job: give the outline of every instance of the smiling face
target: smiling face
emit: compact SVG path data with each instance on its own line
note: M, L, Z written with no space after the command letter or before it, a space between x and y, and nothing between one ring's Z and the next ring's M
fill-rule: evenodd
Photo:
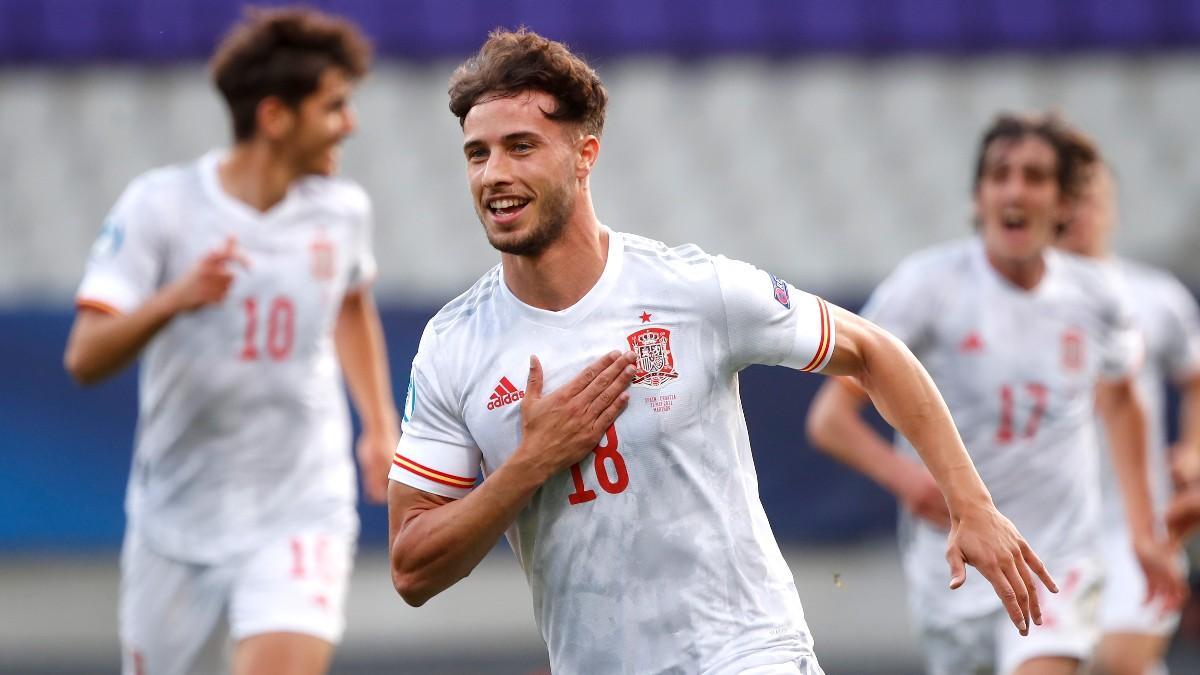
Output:
M340 156L340 145L356 128L356 118L349 99L355 82L340 68L330 67L322 73L317 90L305 98L294 108L288 108L289 122L277 141L300 174L332 175L338 168Z
M975 191L975 208L987 252L993 259L1009 263L1025 263L1038 259L1054 239L1057 227L1065 212L1065 199L1057 181L1057 157L1054 147L1044 139L1036 135L1027 134L1016 138L1000 138L992 141L985 151L981 175Z
M545 112L555 110L556 101L547 93L527 90L513 96L485 99L472 107L464 120L464 153L474 206L491 245L503 253L525 256L537 256L560 238L575 209L581 187L577 173L580 145L592 137L576 138L576 127L547 118Z

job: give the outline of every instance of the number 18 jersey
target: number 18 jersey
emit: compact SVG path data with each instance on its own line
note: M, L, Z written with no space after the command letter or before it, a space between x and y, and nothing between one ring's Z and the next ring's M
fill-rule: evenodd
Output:
M708 255L691 245L673 249L642 238L609 231L606 267L596 285L574 306L554 313L523 304L506 287L499 265L434 317L427 326L413 364L402 436L390 478L432 493L454 498L467 496L481 470L484 479L508 459L520 442L520 406L532 353L544 366L546 391L554 391L600 355L615 349L634 350L639 357L629 405L592 454L542 485L507 534L531 587L536 618L555 673L717 673L811 658L812 642L793 581L763 513L738 391L737 371L755 362L813 371L823 368L833 351L834 332L825 302L749 265Z

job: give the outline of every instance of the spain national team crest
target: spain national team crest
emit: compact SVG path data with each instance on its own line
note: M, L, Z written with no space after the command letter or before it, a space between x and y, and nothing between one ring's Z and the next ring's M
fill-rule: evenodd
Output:
M332 279L335 273L335 265L334 244L323 234L318 234L310 246L311 254L311 271L314 278L318 280L325 281Z
M670 330L663 328L645 328L627 336L630 349L636 353L636 373L631 385L652 388L659 388L680 376L675 368L674 360L670 345Z
M1062 334L1061 341L1062 367L1068 371L1077 371L1082 369L1085 362L1084 335L1078 328L1072 327Z

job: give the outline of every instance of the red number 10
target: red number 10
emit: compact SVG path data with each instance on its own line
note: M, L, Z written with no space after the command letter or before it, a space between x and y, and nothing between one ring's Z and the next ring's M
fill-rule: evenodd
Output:
M274 360L279 361L286 359L290 354L294 345L295 317L294 305L287 296L278 296L272 300L268 313L266 345L267 354ZM257 344L258 336L258 315L257 298L248 296L243 303L246 319L243 348L239 356L244 360L256 360L261 358Z
M600 487L609 494L617 494L625 490L629 482L629 477L623 457L618 451L619 443L614 425L607 429L604 436L594 450L594 468ZM576 505L596 499L597 495L595 491L585 487L580 462L571 466L571 471L575 492L568 496L569 504ZM605 465L605 460L609 460L616 475L615 479L611 478Z

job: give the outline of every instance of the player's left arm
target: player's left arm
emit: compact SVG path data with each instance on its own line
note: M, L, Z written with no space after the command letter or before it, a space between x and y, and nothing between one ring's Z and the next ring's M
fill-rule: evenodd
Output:
M368 286L362 286L346 294L335 327L334 337L339 358L349 390L364 429L356 446L365 494L372 503L386 502L388 472L391 465L391 458L399 438L399 423L392 392L385 342L378 310Z
M945 402L924 367L903 343L868 320L830 304L837 336L834 351L822 374L848 376L868 394L883 417L912 443L942 490L951 514L951 529L946 556L952 572L951 588L960 587L966 578L965 564L973 565L991 583L1018 629L1027 634L1029 620L1041 624L1041 614L1033 575L1037 575L1051 592L1058 589L1044 565L1014 526L997 508L965 449Z
M1147 580L1146 603L1159 596L1167 607L1178 607L1187 595L1181 572L1175 564L1172 548L1156 531L1147 467L1146 415L1132 375L1118 379L1101 380L1096 389L1096 406L1105 426L1113 458L1114 468L1121 489L1134 549Z

